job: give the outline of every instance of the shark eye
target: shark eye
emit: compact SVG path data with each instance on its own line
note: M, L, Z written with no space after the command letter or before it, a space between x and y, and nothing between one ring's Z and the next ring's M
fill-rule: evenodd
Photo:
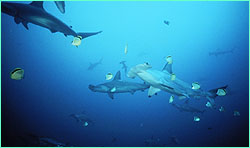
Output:
M148 62L145 62L146 65L149 65Z

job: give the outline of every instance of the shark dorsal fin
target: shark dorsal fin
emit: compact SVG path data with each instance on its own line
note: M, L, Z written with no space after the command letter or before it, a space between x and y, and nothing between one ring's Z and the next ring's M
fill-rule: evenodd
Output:
M166 64L162 70L162 71L166 71L170 73L171 75L172 73L172 64L170 64L166 63Z
M115 76L113 80L113 81L116 80L121 80L121 75L120 71L118 71Z
M32 1L30 4L30 5L40 8L44 10L43 5L43 1Z

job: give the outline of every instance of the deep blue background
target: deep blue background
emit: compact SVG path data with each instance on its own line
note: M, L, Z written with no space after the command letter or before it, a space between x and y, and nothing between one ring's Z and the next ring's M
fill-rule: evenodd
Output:
M144 141L152 136L160 139L159 145L174 146L248 146L249 120L248 68L249 30L249 2L169 2L66 2L66 14L61 14L53 2L44 2L45 10L57 17L67 24L72 26L78 32L93 32L102 30L103 33L83 40L82 44L77 48L71 45L72 37L66 37L61 33L52 33L48 30L32 24L28 24L29 30L25 29L21 24L15 24L14 18L2 13L2 46L1 66L2 94L2 144L15 146L22 144L18 137L30 133L42 136L49 136L61 141L67 142L74 146L145 146ZM180 112L168 103L170 94L162 91L152 98L147 98L147 92L136 92L133 96L129 93L115 95L115 99L111 100L106 94L90 92L88 85L106 82L105 75L109 72L115 73L121 69L120 61L126 60L129 67L148 61L156 69L162 69L166 62L164 57L171 54L174 61L173 70L177 77L189 83L198 81L203 89L207 90L228 84L230 91L227 97L216 97L216 105L225 107L226 112L208 109L201 117L201 122L193 122L193 113ZM95 126L83 127L73 119L68 116L73 113L80 113L84 110L95 122ZM25 69L25 78L20 81L10 79L10 72L17 67ZM207 53L218 50L223 51L236 48L235 52L217 56L209 56ZM190 104L205 109L206 99L197 100L191 99ZM87 71L90 62L96 62L103 57L103 63L99 65L92 71ZM177 145L171 141L170 136L176 136L181 143ZM142 82L138 78L134 80L125 77L123 70L121 79ZM242 114L238 117L233 116L233 110L238 110ZM124 47L128 43L128 54L124 55ZM164 19L170 21L169 27L163 23ZM112 137L116 137L117 141L112 143ZM143 123L143 128L139 125Z

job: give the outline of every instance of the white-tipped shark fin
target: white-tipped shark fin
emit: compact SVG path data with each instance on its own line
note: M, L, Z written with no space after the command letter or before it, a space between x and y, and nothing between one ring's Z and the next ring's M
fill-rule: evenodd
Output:
M150 86L148 93L149 98L150 97L154 95L158 92L162 90L161 89L153 87L154 86Z

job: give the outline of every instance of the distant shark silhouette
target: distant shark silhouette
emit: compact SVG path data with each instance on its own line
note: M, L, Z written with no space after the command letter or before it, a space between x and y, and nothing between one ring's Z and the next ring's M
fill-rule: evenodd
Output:
M217 56L226 54L231 53L233 53L236 48L232 48L231 50L221 50L217 49L216 51L210 52L209 51L209 56L213 56L213 55L217 57Z
M103 58L101 58L98 62L94 63L90 63L89 68L88 66L88 70L92 70L97 66L102 63Z
M122 61L119 63L123 65L122 69L124 69L125 73L126 74L127 74L127 70L128 68L126 64L124 63L127 61Z
M89 84L89 89L94 92L108 93L108 96L112 99L114 99L114 96L112 96L116 93L122 93L131 92L129 93L134 94L134 92L139 90L144 91L144 90L149 88L149 85L143 84L132 82L121 81L121 75L120 71L118 71L115 76L113 80L109 82L97 85L98 86L90 85Z
M90 36L92 36L102 32L102 31L90 33L82 33L84 32L77 33L70 27L61 21L44 10L43 5L43 1L34 1L29 4L13 3L6 2L2 2L1 8L2 12L14 17L14 20L16 24L18 24L22 23L25 28L29 29L27 24L30 23L49 29L52 33L59 32L63 33L66 36L70 36L79 37L79 35L81 39L86 38Z

